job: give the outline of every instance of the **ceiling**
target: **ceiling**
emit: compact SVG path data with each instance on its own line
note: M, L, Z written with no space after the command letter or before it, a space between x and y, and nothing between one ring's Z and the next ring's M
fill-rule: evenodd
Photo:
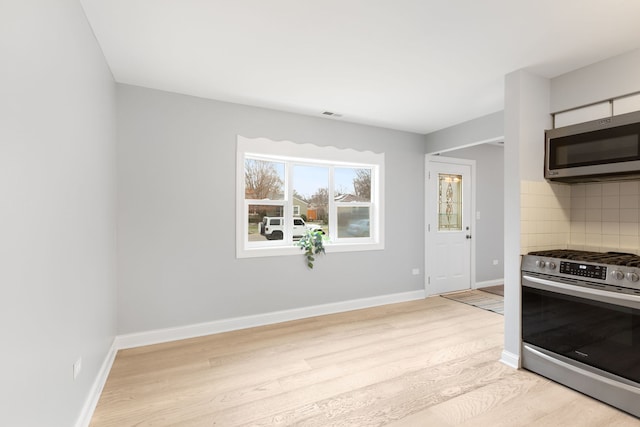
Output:
M424 134L503 109L503 83L505 74L521 69L549 78L640 47L640 1L634 0L226 0L81 0L91 25L117 82L201 97ZM322 115L325 111L337 113L341 117Z

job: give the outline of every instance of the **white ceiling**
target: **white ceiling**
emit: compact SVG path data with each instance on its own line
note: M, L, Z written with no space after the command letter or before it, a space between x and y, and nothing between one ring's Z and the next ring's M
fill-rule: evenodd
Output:
M521 68L548 78L640 47L640 0L198 0L80 0L117 82L225 101L323 117L324 110L343 115L332 119L422 133L427 133L503 109L503 76Z

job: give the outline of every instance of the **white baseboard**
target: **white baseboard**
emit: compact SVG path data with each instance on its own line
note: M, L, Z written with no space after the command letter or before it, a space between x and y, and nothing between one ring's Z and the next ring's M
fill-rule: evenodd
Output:
M502 352L500 361L506 365L515 369L519 369L520 367L520 356L518 355L505 350L502 351Z
M316 316L336 313L378 306L421 299L425 299L425 290L419 290L334 303L235 318L184 326L116 336L95 379L76 423L74 427L88 427L116 356L118 350L190 338L252 327L261 326Z
M474 288L479 288L500 285L504 284L504 278L499 278L501 279L497 279L480 282L476 282Z
M107 379L117 353L116 341L115 338L107 354L93 383L76 423L74 427L88 427Z
M191 338L242 329L273 324L293 320L366 308L395 303L417 300L425 298L425 290L419 290L340 302L247 316L170 328L160 329L137 333L127 334L117 336L115 341L117 349L125 349Z

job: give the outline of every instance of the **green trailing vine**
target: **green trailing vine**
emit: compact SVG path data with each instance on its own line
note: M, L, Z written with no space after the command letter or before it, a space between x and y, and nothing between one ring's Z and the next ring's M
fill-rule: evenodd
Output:
M324 233L319 230L307 230L305 234L298 242L298 246L304 251L304 255L306 259L308 269L313 269L314 266L315 256L320 253L325 253L324 242Z

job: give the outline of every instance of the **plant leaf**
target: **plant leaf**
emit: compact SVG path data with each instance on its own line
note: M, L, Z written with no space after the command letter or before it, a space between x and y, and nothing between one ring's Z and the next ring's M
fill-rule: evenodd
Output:
M304 252L307 262L308 268L313 269L313 263L315 260L314 255L321 253L325 253L324 242L324 237L321 231L307 230L305 234L301 237L297 244Z

